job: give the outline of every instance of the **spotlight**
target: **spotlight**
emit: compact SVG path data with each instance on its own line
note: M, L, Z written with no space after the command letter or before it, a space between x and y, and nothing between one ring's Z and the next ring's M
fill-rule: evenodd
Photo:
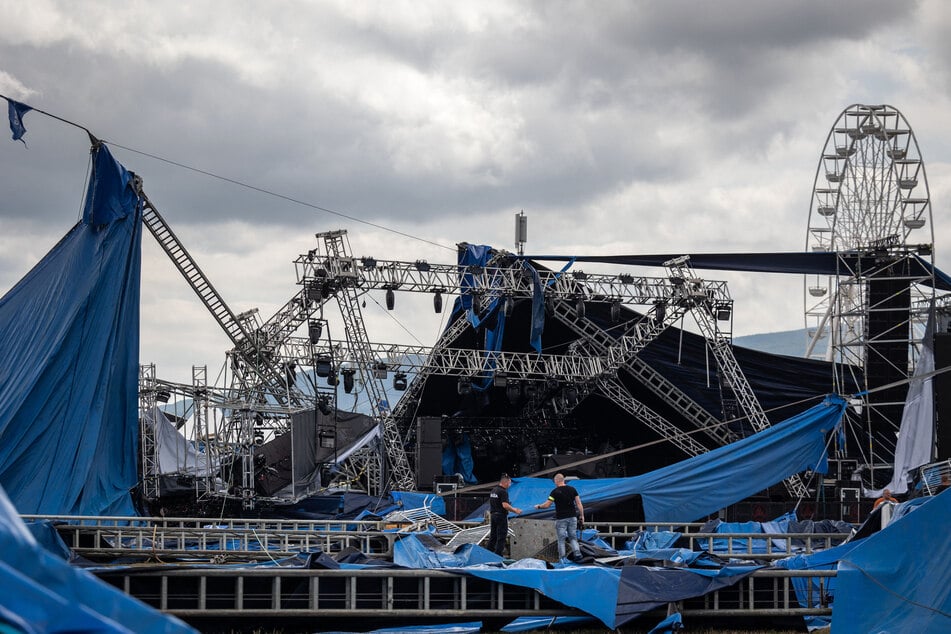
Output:
M475 315L479 315L482 309L481 292L479 291L471 291L471 304L472 310Z
M264 445L264 436L262 431L256 430L254 434L253 441L254 445L259 446Z
M443 301L442 290L438 290L434 292L433 302L434 312L438 314L442 313L443 305Z
M387 310L393 310L395 305L395 296L394 292L392 288L387 288L385 298L386 306Z
M335 372L331 371L331 372L326 378L326 382L328 386L334 387L339 384L339 376Z
M617 301L611 303L610 310L610 318L612 323L616 323L620 321L621 313L621 303Z
M170 391L162 389L162 390L157 391L156 396L156 401L159 403L168 403L171 396Z
M655 318L657 322L662 323L666 316L666 305L663 301L658 301L655 305Z
M329 377L332 373L332 363L330 358L325 356L318 356L315 362L315 372L318 377Z
M355 382L354 380L355 370L351 369L343 369L341 372L343 379L344 391L349 394L353 391Z
M508 380L507 375L503 373L496 373L493 379L493 385L496 387L503 387L503 388L507 386Z
M328 417L333 411L330 405L328 397L322 396L318 401L317 406L320 413Z
M393 382L393 388L398 391L405 391L407 387L408 383L406 373L399 372L394 375Z
M578 319L582 319L585 317L586 311L584 300L581 296L576 300L575 309L575 314Z
M569 407L574 407L578 402L578 396L579 398L578 390L576 386L569 386L565 389L564 396L566 402Z
M371 257L365 257L361 258L361 262L364 269L369 270L373 269L377 266L377 261Z
M296 363L292 362L288 362L284 364L285 376L288 384L295 384L296 380Z
M515 302L513 297L506 296L503 300L503 312L504 316L508 317L512 314Z
M317 302L324 298L321 289L321 285L317 281L311 280L306 283L305 291L306 299L312 302Z
M320 320L310 320L308 323L308 332L310 341L312 345L317 344L321 336L322 332L323 325Z
M431 270L430 264L424 260L417 260L414 264L417 271L423 272L427 272Z
M580 270L573 272L573 276L575 280L583 281L587 279L587 274Z
M514 380L509 380L505 388L506 396L512 405L516 405L521 397L521 386L519 381L512 379Z
M386 363L382 362L378 362L373 365L373 372L374 378L381 379L386 379L388 374L388 369Z
M457 387L457 391L459 395L467 395L471 394L472 390L472 385L471 378L467 377L460 377L458 381Z
M717 306L716 313L716 319L720 321L726 321L730 320L731 316L731 308L725 305Z
M626 274L622 274L618 276L619 282L623 284L632 284L634 280L633 276Z

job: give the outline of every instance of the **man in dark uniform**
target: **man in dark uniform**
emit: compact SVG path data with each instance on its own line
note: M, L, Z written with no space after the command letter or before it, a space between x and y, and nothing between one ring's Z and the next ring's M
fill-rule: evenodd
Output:
M559 473L554 478L555 488L544 503L535 505L535 509L546 509L555 503L556 530L559 558L564 559L566 555L566 539L570 543L575 561L581 558L581 553L577 538L578 519L584 520L584 509L576 488L566 484L564 475Z
M512 512L516 514L521 514L521 509L512 506L509 502L508 489L511 485L511 477L504 472L500 477L499 484L492 489L489 496L490 516L490 528L488 549L501 556L503 553L507 538L508 512Z

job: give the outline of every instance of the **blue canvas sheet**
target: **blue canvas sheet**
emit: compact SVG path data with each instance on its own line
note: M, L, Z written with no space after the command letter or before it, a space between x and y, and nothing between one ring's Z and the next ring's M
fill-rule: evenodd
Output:
M949 580L948 563L951 559L951 532L948 527L951 516L951 491L946 491L924 503L913 506L911 511L892 521L880 531L862 540L859 545L841 558L837 571L838 588L832 614L833 630L838 633L881 632L951 632L951 584Z
M827 469L826 439L839 426L846 404L845 399L831 394L821 403L787 420L737 442L646 474L627 478L611 478L571 481L586 507L596 508L622 501L638 494L642 496L645 518L649 522L691 522L776 484L789 476L809 469L824 473ZM531 511L534 505L544 501L553 487L552 480L537 478L515 478L509 492L512 505L527 510L522 516L539 518L553 516L553 511ZM478 519L482 514L478 510L469 519Z
M105 145L93 150L93 169L86 196L82 220L19 282L0 301L0 482L21 514L136 515L128 490L135 486L138 437L137 411L141 221L140 200L133 187L131 174L113 159Z
M641 553L654 555L651 562L667 562L663 565L631 565L615 568L593 565L555 564L552 568L540 560L526 559L504 566L502 558L477 545L467 544L452 552L447 552L433 541L411 534L398 541L394 550L394 562L408 567L428 569L444 569L494 581L533 589L567 606L577 608L595 617L610 628L615 628L647 611L670 602L700 596L737 582L762 566L738 566L724 565L723 560L701 553L676 549Z
M176 618L164 615L101 581L87 571L72 566L59 555L49 551L35 540L0 486L0 550L3 554L0 564L0 631L8 626L30 634L58 632L137 633L159 634L195 631Z

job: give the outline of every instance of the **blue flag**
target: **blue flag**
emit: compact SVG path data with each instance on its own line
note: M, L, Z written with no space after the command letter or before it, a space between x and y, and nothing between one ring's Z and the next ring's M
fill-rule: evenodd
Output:
M29 111L33 109L30 106L8 99L8 109L9 123L13 140L20 140L26 145L22 138L26 132L22 117Z

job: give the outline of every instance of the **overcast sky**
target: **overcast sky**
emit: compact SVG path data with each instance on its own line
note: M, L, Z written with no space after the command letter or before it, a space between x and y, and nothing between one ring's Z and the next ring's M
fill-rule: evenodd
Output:
M453 262L456 242L484 243L513 251L513 216L521 209L529 216L528 253L618 254L670 252L802 251L817 163L830 128L843 109L853 103L890 104L902 111L915 131L930 181L938 267L951 268L948 207L951 196L951 37L951 9L944 0L801 2L775 1L645 2L199 2L193 3L0 0L0 92L85 126L102 139L419 237L414 240L196 173L113 145L115 157L144 178L146 191L236 313L255 306L267 317L296 291L293 258L314 246L314 232L346 228L356 256ZM81 131L32 112L26 118L28 148L8 138L0 143L0 294L22 277L75 222L79 213L88 161L88 140ZM157 362L159 376L188 382L192 363L217 371L229 342L149 235L143 241L142 362ZM736 302L736 335L803 327L802 280L783 276L704 274L729 281ZM401 295L391 316L371 298L365 312L372 340L433 343L440 326L425 303ZM586 271L617 271L588 265Z

